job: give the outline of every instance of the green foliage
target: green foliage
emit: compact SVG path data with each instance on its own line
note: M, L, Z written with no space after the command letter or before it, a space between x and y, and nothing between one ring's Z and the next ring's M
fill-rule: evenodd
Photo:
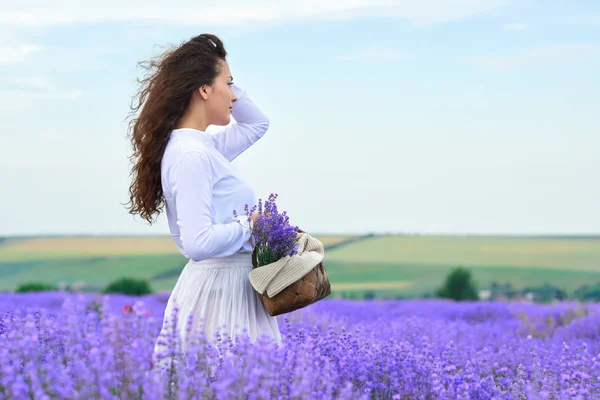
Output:
M522 293L529 293L533 294L533 300L537 302L544 303L549 303L555 300L562 301L567 299L568 295L566 291L558 287L545 282L543 285L539 286L531 287L527 287L519 291Z
M46 291L56 291L56 288L53 286L45 283L39 282L28 282L20 285L15 289L15 293L37 292Z
M376 294L374 291L370 290L363 292L363 299L366 300L372 300L376 298Z
M497 296L505 296L508 298L510 298L518 292L513 288L512 283L508 282L502 284L492 280L490 287L491 297L494 298Z
M103 289L101 293L118 293L137 296L151 294L153 291L148 281L144 279L139 279L133 278L123 277L112 282Z
M580 301L591 301L595 302L600 301L600 281L599 283L588 285L584 285L573 292L574 297Z
M443 298L448 298L456 301L473 300L478 300L479 298L476 287L469 270L461 267L456 267L450 271L442 287L437 290L437 296Z

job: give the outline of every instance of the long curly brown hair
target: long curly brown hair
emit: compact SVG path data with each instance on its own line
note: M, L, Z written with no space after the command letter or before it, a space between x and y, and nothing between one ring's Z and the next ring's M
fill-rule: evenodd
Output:
M129 190L129 213L133 215L138 214L152 225L153 217L158 217L164 206L164 199L161 181L161 161L171 133L187 109L194 91L204 85L211 85L219 72L219 61L226 59L227 53L221 40L213 34L200 34L174 48L169 49L158 56L138 64L148 71L144 77L137 80L140 87L133 100L128 118L132 118L129 124L129 135L134 153L129 157L133 164L131 171L132 181ZM142 111L135 117L140 107Z

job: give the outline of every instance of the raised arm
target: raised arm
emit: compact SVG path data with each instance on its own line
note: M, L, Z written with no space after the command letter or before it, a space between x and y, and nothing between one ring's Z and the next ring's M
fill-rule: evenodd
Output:
M233 84L232 88L238 100L233 104L232 115L236 122L223 130L214 134L214 142L217 149L227 160L232 161L244 151L262 137L269 127L269 119L249 97L243 89Z
M251 230L236 222L221 224L212 224L212 194L214 179L209 157L204 153L197 151L190 151L185 153L172 172L172 190L174 198L183 249L189 258L195 261L232 255L238 251L250 238Z

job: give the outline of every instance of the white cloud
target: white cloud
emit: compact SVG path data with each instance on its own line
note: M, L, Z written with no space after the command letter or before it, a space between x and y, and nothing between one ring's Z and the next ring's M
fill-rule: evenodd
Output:
M49 92L37 91L5 91L4 94L10 97L15 99L36 100L43 100L50 99L54 100L58 99L69 100L75 100L81 98L82 92L78 90L72 90L68 91L53 91Z
M575 44L573 45L553 45L542 47L535 47L516 51L510 54L495 56L477 56L468 58L467 62L474 66L489 70L499 71L529 67L544 67L577 62L595 55L600 54L600 44Z
M107 67L103 57L118 51L118 47L94 46L92 51L88 48L84 47L74 48L69 48L42 46L36 44L12 42L5 40L3 43L0 39L0 67L15 66L20 66L27 64L27 73L38 74L37 70L42 70L46 73L60 72L64 73L69 72L92 71L105 70ZM0 29L3 27L0 23ZM20 29L23 31L27 29Z
M591 25L595 26L600 23L600 15L596 12L590 12L590 10L586 10L578 9L577 11L573 11L567 14L562 13L554 15L544 19L545 24L561 26L584 25Z
M399 61L408 59L412 57L411 55L398 49L390 48L381 48L374 47L362 49L342 55L332 56L330 59L342 61L350 61L366 63L381 63Z
M427 24L458 19L484 13L496 8L510 5L513 0L346 0L306 0L299 2L266 0L244 1L231 1L225 5L223 1L205 0L201 4L197 1L185 0L174 2L166 6L163 0L131 0L125 3L118 0L107 0L100 2L91 2L83 6L79 0L56 0L50 8L46 0L29 0L4 4L0 20L0 25L22 27L46 27L79 23L89 23L139 21L163 22L197 26L201 24L220 25L265 22L278 22L290 20L310 18L350 18L358 16L378 16L402 18L417 24Z
M0 65L14 64L23 63L31 54L37 53L45 49L44 47L34 44L0 44Z
M21 86L25 86L38 89L49 89L55 86L51 81L46 78L42 77L33 77L17 78L13 80L13 84L14 83Z
M527 24L523 23L511 23L503 26L503 29L509 31L522 31L527 29Z
M28 108L33 105L36 101L53 100L58 100L71 101L76 100L82 97L83 93L78 90L5 90L0 92L0 111L14 111Z

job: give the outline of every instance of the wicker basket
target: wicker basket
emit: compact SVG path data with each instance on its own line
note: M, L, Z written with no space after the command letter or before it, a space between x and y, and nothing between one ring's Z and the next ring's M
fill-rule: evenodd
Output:
M259 293L261 300L270 316L274 316L288 313L307 306L325 298L331 294L331 286L323 261L310 270L307 274L284 289L271 299L266 293ZM255 268L257 265L257 256L255 248L252 255L252 262ZM304 231L298 230L302 233Z

